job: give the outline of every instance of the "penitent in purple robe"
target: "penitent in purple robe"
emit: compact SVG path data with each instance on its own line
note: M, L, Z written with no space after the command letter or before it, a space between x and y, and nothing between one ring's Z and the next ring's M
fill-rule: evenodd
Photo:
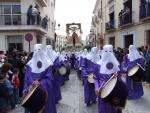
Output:
M63 86L65 84L65 80L64 80L63 76L61 76L58 72L59 82L60 86ZM57 72L62 65L62 60L61 62L58 58L57 61Z
M68 60L64 60L62 63L68 68L69 68L69 61ZM64 77L63 75L63 80L66 81L70 80L69 79L69 76L70 72L69 74L67 73Z
M101 88L102 88L103 84L108 80L109 80L112 75L111 73L111 75L105 74L101 74L99 73L100 67L101 66L96 64L94 65L93 66L95 70L94 72L94 76L93 79L94 77L95 90L97 90ZM103 100L99 95L98 97L98 109L99 113L121 113L123 112L117 109L108 102ZM118 75L119 79L121 79L121 74Z
M126 77L126 83L128 90L128 98L129 100L141 98L139 97L143 96L144 92L143 93L143 88L142 83L138 83L134 82L128 75ZM124 58L123 64L122 67L123 71L127 72L125 73L127 74L128 70L134 66L138 63L139 64L143 67L144 67L144 63L142 58L138 59L134 61L130 62L127 56L127 54Z
M54 88L53 88L54 90L55 100L57 104L59 100L60 101L62 98L60 87L60 76L59 75L56 71L57 68L58 70L59 66L59 62L58 57L54 62L53 69L54 67L55 71L53 74L54 78Z
M96 101L97 95L96 97L95 91L94 84L89 83L88 80L88 75L93 72L93 69L91 64L93 63L89 60L84 58L82 58L81 64L82 70L82 74L84 86L84 99L85 103L88 103L92 101L92 102Z
M47 91L48 95L47 101L45 105L45 107L42 113L57 113L56 110L55 101L53 89L53 83L52 83L53 81L52 70L51 66L47 68L44 72L39 73L35 73L31 72L31 69L27 64L26 69L25 77L24 88L23 93L26 93L26 95L29 89L30 84L31 85L33 81L38 80L40 79L40 83L41 87ZM25 109L25 113L31 113L26 109Z
M77 73L78 78L81 79L81 71L80 66L81 68L80 63L80 59L78 58L76 58L75 65L75 69Z

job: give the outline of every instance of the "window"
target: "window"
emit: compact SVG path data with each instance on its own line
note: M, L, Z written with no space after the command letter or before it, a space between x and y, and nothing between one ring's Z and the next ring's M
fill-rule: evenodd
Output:
M52 39L48 38L46 40L46 45L51 45L51 40Z
M8 49L11 50L14 48L15 48L20 51L23 51L23 37L20 35L8 35L7 37Z
M21 9L20 5L12 5L12 14L21 14Z
M0 5L0 14L1 24L8 25L20 25L21 23L21 5L16 5L8 4L4 5L6 4L2 5Z
M42 37L38 35L37 36L37 44L41 44L42 42Z
M11 25L11 15L4 15L5 25Z
M13 25L17 25L21 24L21 16L19 15L16 15L12 16L12 19Z
M4 14L11 14L11 5L4 5Z

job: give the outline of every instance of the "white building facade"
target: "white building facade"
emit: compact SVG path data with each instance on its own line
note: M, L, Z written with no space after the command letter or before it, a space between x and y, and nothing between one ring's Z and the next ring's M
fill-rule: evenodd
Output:
M52 44L52 43L54 40L54 15L55 4L55 0L0 0L0 42L1 48L0 50L6 51L13 48L16 48L17 50L29 52L29 43L26 39L25 37L29 36L31 36L27 38L33 38L30 42L30 50L33 51L33 48L34 44L38 43L47 44ZM37 7L37 11L40 12L40 19L36 16L34 23L28 23L27 11L30 5L32 5L34 8L35 4ZM47 14L47 18L48 22L46 24L48 25L43 24L43 18L46 17ZM32 18L31 21L33 21Z
M137 46L138 47L148 45L150 44L150 1L148 0L97 0L97 3L99 3L98 8L101 10L102 14L102 18L100 18L100 23L98 24L99 28L97 27L95 27L95 29L99 29L100 27L100 31L99 31L104 37L104 43L107 44L111 44L115 47L117 47L128 48L130 44L133 44Z
M55 48L56 46L56 51L61 51L65 46L66 48L66 45L67 41L66 36L57 34L56 39L56 43Z

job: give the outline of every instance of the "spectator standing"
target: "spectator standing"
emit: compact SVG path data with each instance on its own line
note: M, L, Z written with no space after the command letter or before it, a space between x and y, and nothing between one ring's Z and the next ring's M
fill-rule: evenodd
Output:
M48 16L47 15L43 18L42 23L42 27L45 29L47 29L48 23Z
M7 58L6 57L4 53L4 51L0 51L0 60Z
M150 71L150 44L147 49L147 51L145 51L144 56L145 60L146 74L146 80L149 84L150 82L150 73L149 75Z
M27 12L27 25L31 25L32 17L32 7L34 6L30 5Z
M38 8L36 4L34 8L32 8L32 25L35 25L37 21L38 9L36 8Z
M37 16L37 25L40 25L41 23L41 18L40 11Z
M130 8L126 7L125 10L125 16L127 24L129 22L131 22L131 16L130 18L131 13L130 15L131 11L130 13Z
M123 59L123 53L121 48L119 46L116 51L114 51L116 57L120 64L122 63Z
M7 90L4 83L4 74L0 73L0 113L8 113L6 112L7 110Z
M20 81L18 76L19 74L19 69L17 68L16 67L13 71L12 83L14 88L14 91L15 103L18 104L20 103L19 94Z
M124 24L123 23L123 10L121 10L121 12L119 14L120 25Z
M144 63L149 64L150 64L150 45L149 45L144 54L144 57L146 62Z
M13 87L9 79L8 80L9 76L6 74L4 78L4 83L7 89L7 100L8 104L12 105L11 106L11 109L14 109L15 108L15 104L13 91Z

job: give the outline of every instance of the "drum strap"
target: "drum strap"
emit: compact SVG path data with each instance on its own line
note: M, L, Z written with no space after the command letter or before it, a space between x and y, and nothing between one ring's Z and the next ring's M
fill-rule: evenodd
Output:
M105 87L114 77L114 75L112 75L110 79L105 83L103 87Z
M142 70L145 71L145 70L138 62L137 65L139 65Z

